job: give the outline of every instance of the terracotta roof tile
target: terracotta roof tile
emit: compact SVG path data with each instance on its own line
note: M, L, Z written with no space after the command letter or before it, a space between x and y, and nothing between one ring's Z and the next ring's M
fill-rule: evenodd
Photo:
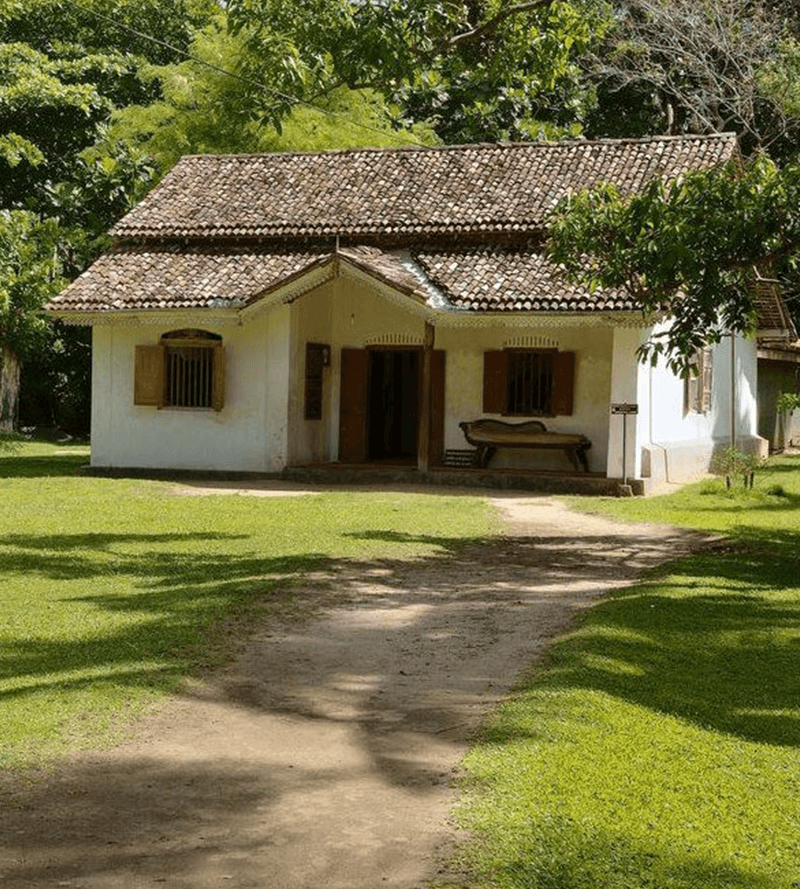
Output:
M615 182L624 192L633 192L654 176L672 178L687 170L715 166L736 155L736 140L731 134L706 137L683 137L591 142L535 143L222 156L191 156L183 158L154 190L112 230L118 238L263 237L275 238L383 235L405 237L435 233L504 232L541 227L548 213L566 193L595 185L602 180Z
M535 311L594 312L634 309L631 299L621 292L588 292L559 278L540 253L541 236L548 212L565 194L606 180L631 193L653 176L673 177L686 170L711 167L736 156L735 137L723 136L503 145L234 156L196 156L183 159L154 191L114 228L122 246L103 257L48 305L49 312L111 312L120 310L241 307L311 269L332 260L339 235L349 245L338 251L344 260L415 298L430 296L438 307L484 312ZM360 238L383 247L356 246Z
M622 291L597 291L592 293L578 285L572 284L558 274L557 270L541 253L515 250L487 250L414 255L416 260L435 286L444 292L455 307L477 311L505 312L514 311L571 312L628 311L638 308L632 298Z
M294 253L269 253L202 251L185 252L177 248L133 248L113 252L102 257L47 305L48 311L99 311L212 307L238 307L282 281L330 258L330 254Z
M243 251L183 251L179 249L128 248L104 256L48 305L49 312L101 312L193 308L242 308L287 281L331 261L335 255L329 251L297 253L256 253ZM479 312L538 311L586 312L628 310L636 307L623 293L590 293L557 277L555 270L540 254L516 250L482 250L410 254L406 251L381 251L373 247L342 248L340 258L414 298L422 298L434 291L454 308Z

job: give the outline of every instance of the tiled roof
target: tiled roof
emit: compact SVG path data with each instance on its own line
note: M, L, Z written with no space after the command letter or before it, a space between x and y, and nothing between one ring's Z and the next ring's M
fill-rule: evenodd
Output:
M754 284L754 306L757 314L758 336L759 345L766 347L773 345L787 346L797 341L797 330L783 297L782 286L779 280L763 277L757 273Z
M444 292L455 307L477 311L507 312L512 311L581 312L632 310L637 308L632 298L623 291L597 291L593 293L557 274L556 268L540 253L515 250L487 250L426 254L416 254L416 259L434 285Z
M520 232L541 227L554 205L567 194L609 180L629 194L655 176L672 178L687 170L713 167L737 155L734 135L589 142L528 143L227 156L191 156L183 158L147 198L117 224L112 233L121 239L162 238L329 238L335 235L356 239L371 236L398 240L433 234Z
M101 311L182 308L238 307L277 284L328 259L329 255L305 253L269 253L201 251L185 252L177 248L130 248L113 252L102 257L48 304L48 311Z
M297 253L208 252L171 249L128 248L101 258L47 306L51 312L102 312L189 308L242 308L283 284L332 261L336 255L328 251ZM555 276L555 270L541 255L517 250L481 250L412 254L407 251L381 251L373 247L343 248L338 257L398 290L419 298L434 292L455 309L479 312L538 311L591 312L635 309L633 302L625 294L605 291L592 294Z

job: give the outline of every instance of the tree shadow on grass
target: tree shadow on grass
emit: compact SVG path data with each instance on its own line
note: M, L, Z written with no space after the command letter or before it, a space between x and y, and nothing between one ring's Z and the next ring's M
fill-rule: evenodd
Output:
M5 573L64 582L60 603L81 605L81 616L71 636L60 627L49 633L38 623L22 624L19 616L0 643L0 679L10 680L10 686L0 693L0 699L14 698L49 689L78 689L103 680L117 685L170 687L177 676L219 658L221 650L208 643L208 630L223 620L250 615L287 601L293 579L324 558L318 553L266 558L254 553L235 555L196 550L199 543L242 539L244 535L206 533L142 534L10 535L0 541L0 563ZM98 581L108 577L108 590L86 595L81 581ZM159 546L186 543L185 552L162 552ZM131 620L109 621L108 614L130 614ZM117 578L125 580L120 593L113 590ZM43 622L50 619L44 602ZM65 610L63 622L71 620Z
M545 826L537 844L526 848L524 842L515 849L515 853L491 869L498 885L558 889L629 889L636 886L645 889L706 889L710 887L724 887L728 889L774 889L788 885L784 880L785 875L766 876L738 866L732 861L712 861L693 853L691 849L667 847L655 837L653 844L637 843L634 839L615 834L612 826L606 831L577 830L577 825L567 825L558 831L550 824Z
M586 688L709 728L755 742L800 747L800 586L796 561L786 564L771 549L765 552L750 550L700 554L668 565L669 575L613 593L590 616L585 625L552 649L550 670L535 679L535 688L556 691ZM491 740L508 741L518 732L514 726L499 725L490 731Z
M13 453L0 455L0 478L53 478L78 476L82 468L88 461L88 455L84 453L72 453L38 456Z

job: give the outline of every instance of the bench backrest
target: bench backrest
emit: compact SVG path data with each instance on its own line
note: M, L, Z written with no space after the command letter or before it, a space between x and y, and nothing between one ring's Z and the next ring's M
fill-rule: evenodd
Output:
M490 435L493 432L507 432L511 430L522 433L535 432L547 432L546 427L542 422L534 420L526 421L519 423L510 423L494 419L478 419L478 420L459 423L461 429L468 433L476 432Z

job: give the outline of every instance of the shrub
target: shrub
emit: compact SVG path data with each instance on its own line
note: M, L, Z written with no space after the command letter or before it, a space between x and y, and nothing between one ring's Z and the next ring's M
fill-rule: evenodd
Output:
M766 461L759 456L742 451L734 447L730 446L714 456L711 468L713 473L725 477L727 489L732 486L732 478L741 477L745 488L753 488L755 473L765 467Z

